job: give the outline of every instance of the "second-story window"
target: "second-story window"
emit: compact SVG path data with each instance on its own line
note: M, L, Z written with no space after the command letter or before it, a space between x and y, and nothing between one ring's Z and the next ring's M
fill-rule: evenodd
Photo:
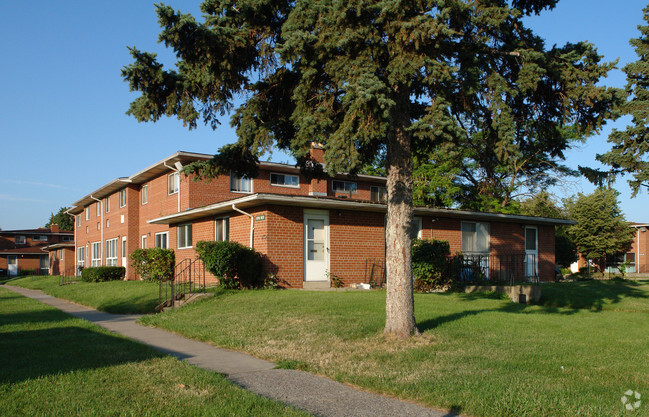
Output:
M96 214L98 218L99 217L101 216L101 202L97 202L96 205L97 210Z
M85 218L87 222L89 219L89 207L86 207L85 210Z
M48 239L46 235L35 235L34 237L33 235L33 240L38 241L47 241Z
M26 236L17 235L15 238L15 244L26 244Z
M77 226L81 226L81 216L80 214L76 216L77 218Z
M248 193L252 192L252 182L250 178L246 176L239 176L232 172L230 177L231 181L231 191L236 192L244 192Z
M142 188L141 192L142 198L142 205L144 205L148 203L148 185L144 185Z
M105 207L106 213L110 212L110 197L106 197L105 202Z
M340 193L356 193L357 191L357 186L356 182L345 181L333 180L332 183L332 189L335 193L339 192Z
M387 200L387 189L386 187L378 186L371 186L370 188L371 194L371 198L370 196L371 201L378 202L386 202Z
M282 174L274 173L270 173L270 181L271 185L287 187L292 187L296 188L299 187L299 177L296 175Z
M120 208L125 207L126 205L126 189L123 189L119 191L119 204Z
M168 194L171 195L179 192L179 173L176 172L171 174L168 177Z

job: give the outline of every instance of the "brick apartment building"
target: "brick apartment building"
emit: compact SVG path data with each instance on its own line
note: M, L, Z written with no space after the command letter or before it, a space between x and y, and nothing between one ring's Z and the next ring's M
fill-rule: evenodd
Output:
M607 256L605 272L613 274L619 273L618 265L626 262L626 272L633 274L649 274L649 223L637 223L631 222L629 227L634 228L634 237L631 247L628 252L623 253L619 253L613 256ZM584 256L580 255L578 261L574 264L573 272L577 272L579 269L588 266L588 261Z
M27 272L45 275L50 273L50 262L48 248L56 244L57 250L54 255L58 255L57 269L60 262L70 262L70 266L73 266L74 254L74 233L67 231L60 231L57 225L53 225L50 229L45 228L14 230L0 230L0 275L15 276Z
M366 282L382 270L385 254L384 238L386 182L384 177L362 175L352 178L342 175L335 178L306 180L295 166L261 161L257 178L222 176L209 182L197 182L177 171L192 161L211 159L212 155L178 152L131 176L116 179L77 201L69 212L76 216L75 237L78 266L119 265L127 267L127 279L136 279L127 256L137 248L165 247L175 250L177 263L198 257L192 245L201 240L231 240L252 247L262 254L266 272L273 273L289 286L300 288L329 287L329 274L335 274L346 284ZM426 239L434 238L449 241L452 254L460 252L494 257L512 255L527 257L527 273L543 280L554 280L554 226L566 221L535 217L416 207L414 219L418 237ZM316 147L312 150L312 158L322 161L323 150Z

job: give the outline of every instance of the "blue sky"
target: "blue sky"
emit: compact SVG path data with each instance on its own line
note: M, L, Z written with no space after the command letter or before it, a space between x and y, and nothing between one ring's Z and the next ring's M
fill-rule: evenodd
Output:
M159 29L152 2L138 0L105 2L61 0L53 2L5 2L0 19L0 47L4 62L0 67L0 137L3 173L0 179L0 228L7 230L43 226L51 214L117 177L130 175L179 150L214 154L220 146L237 140L227 121L215 131L203 126L188 132L177 119L164 119L156 123L139 123L125 113L136 94L129 92L120 75L121 68L131 62L126 46L136 46L142 50L159 53L165 63L173 62L171 54L156 42ZM619 67L637 59L627 40L638 36L637 25L642 23L642 10L646 1L561 0L554 11L527 20L527 24L548 41L548 45L587 40L595 44L608 61L620 58ZM569 166L595 165L594 155L608 150L606 139L611 127L623 128L627 119L607 126L601 134L566 155ZM632 200L625 180L619 180L615 186L621 193L621 206L629 221L649 221L649 196L644 191ZM589 193L594 188L583 179L554 190L562 197L581 192ZM178 0L165 2L175 8L197 15L199 1ZM604 83L608 85L624 86L625 80L621 71L616 71ZM273 161L286 161L285 155L274 155Z

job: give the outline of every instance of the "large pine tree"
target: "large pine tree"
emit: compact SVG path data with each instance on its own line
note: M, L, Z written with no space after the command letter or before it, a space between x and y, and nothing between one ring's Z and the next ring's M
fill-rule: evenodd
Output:
M600 185L604 182L613 180L619 174L629 174L633 178L628 181L635 197L641 188L649 188L649 25L639 25L640 37L629 41L634 48L639 60L628 64L623 69L627 79L626 91L630 100L621 106L621 115L632 115L632 125L628 126L623 131L613 130L608 139L612 146L611 150L602 155L597 155L596 159L612 168L608 171L579 167L589 180ZM649 5L644 11L644 20L649 24Z
M130 106L129 113L141 121L155 121L164 116L176 116L192 129L200 119L213 127L231 110L238 137L237 144L224 147L211 163L195 165L187 170L201 177L212 177L228 170L254 174L255 160L273 146L291 152L305 171L316 175L320 167L308 156L312 140L325 145L326 173L356 173L371 163L378 154L384 152L388 192L386 236L386 266L388 278L385 331L405 338L417 332L414 314L411 262L411 234L413 206L413 157L444 147L463 146L467 139L485 143L485 150L505 158L516 155L532 157L536 152L557 153L567 140L562 129L568 124L583 136L598 128L617 98L614 90L594 85L612 66L601 62L593 46L583 42L545 50L544 42L523 24L521 17L553 8L557 0L499 0L481 1L455 0L295 0L209 0L202 3L203 22L159 4L157 11L162 29L159 40L177 53L176 69L164 70L153 54L131 49L134 62L122 70L132 89L143 93ZM244 103L235 109L235 98L242 97ZM518 144L519 135L530 138Z

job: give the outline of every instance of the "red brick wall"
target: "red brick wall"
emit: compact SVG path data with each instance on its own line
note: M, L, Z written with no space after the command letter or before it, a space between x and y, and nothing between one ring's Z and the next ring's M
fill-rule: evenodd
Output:
M649 230L643 232L636 228L636 232L634 238L632 246L628 252L635 253L636 271L639 273L649 273Z
M76 264L75 253L75 248L63 248L55 250L49 252L50 268L50 275L60 275L74 270Z

